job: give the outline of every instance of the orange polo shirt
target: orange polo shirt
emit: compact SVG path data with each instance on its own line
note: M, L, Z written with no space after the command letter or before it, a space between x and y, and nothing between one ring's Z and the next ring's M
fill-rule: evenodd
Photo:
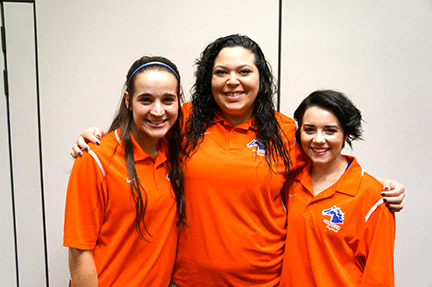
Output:
M118 140L117 130L104 136L100 146L90 144L91 151L76 159L69 180L66 203L64 233L64 246L85 250L92 250L99 280L99 286L168 286L170 280L175 258L178 233L176 225L177 216L176 209L176 200L169 181L167 164L168 144L163 138L155 159L143 151L132 137L135 165L140 182L147 192L147 208L145 214L145 222L151 236L145 233L145 237L148 241L139 238L134 225L135 217L135 204L130 191L129 178L121 145L116 148Z
M188 226L180 231L178 249L173 281L181 287L194 286L274 286L279 283L286 231L286 210L281 199L281 191L286 179L282 161L272 166L276 173L271 172L265 160L263 147L256 140L256 130L253 124L253 119L234 127L224 116L217 112L212 126L208 128L203 141L184 167L186 213ZM276 112L277 119L286 134L285 143L289 141L294 167L296 164L293 143L296 126L294 121ZM186 117L190 104L183 105Z
M330 286L334 287L365 286L394 286L394 271L393 262L395 227L395 218L393 213L388 210L382 200L382 184L368 174L364 172L354 157L344 156L351 164L338 181L333 185L316 196L313 195L310 173L310 163L305 167L288 187L288 227L281 281L280 286Z

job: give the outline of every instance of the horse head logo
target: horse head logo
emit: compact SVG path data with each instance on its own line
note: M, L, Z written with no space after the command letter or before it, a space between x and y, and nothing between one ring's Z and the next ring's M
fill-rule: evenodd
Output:
M265 156L265 146L258 141L259 140L254 139L249 143L248 142L247 147L250 148L255 148L256 153L261 156Z
M344 217L344 213L342 212L340 208L335 205L334 206L328 209L326 209L322 211L322 215L327 215L331 216L330 222L332 223L339 224L343 224Z

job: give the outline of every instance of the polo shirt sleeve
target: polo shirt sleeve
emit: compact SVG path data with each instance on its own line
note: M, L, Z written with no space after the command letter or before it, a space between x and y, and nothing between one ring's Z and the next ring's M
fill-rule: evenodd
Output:
M359 252L356 256L360 256L364 258L365 262L365 267L360 286L364 287L369 286L394 286L394 258L395 218L394 213L390 212L380 198L377 203L370 209L365 219L366 220L366 224L361 245Z
M94 250L100 230L103 223L105 206L106 201L104 183L103 169L100 161L96 161L97 156L94 154L85 153L74 161L74 165L69 180L66 199L65 213L64 234L63 245L69 247L84 250Z

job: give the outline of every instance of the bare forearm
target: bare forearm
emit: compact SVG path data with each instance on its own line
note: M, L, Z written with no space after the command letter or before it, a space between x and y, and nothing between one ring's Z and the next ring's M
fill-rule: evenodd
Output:
M91 250L81 250L70 248L69 251L69 267L74 287L98 287L98 280L96 268Z

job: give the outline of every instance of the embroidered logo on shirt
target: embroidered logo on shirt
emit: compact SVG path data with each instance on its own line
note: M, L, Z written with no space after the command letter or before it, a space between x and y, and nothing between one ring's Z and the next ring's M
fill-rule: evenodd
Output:
M170 180L170 172L168 172L166 178L169 182Z
M326 219L323 220L324 223L326 223L326 228L327 228L332 231L337 232L340 230L340 226L337 224L343 224L344 217L344 213L342 212L340 208L335 205L329 209L325 209L322 211L322 215L328 215L330 216L330 220Z
M252 151L256 151L257 155L264 156L265 156L265 149L264 145L260 143L260 142L255 139L248 143L247 146L249 148L253 148Z

